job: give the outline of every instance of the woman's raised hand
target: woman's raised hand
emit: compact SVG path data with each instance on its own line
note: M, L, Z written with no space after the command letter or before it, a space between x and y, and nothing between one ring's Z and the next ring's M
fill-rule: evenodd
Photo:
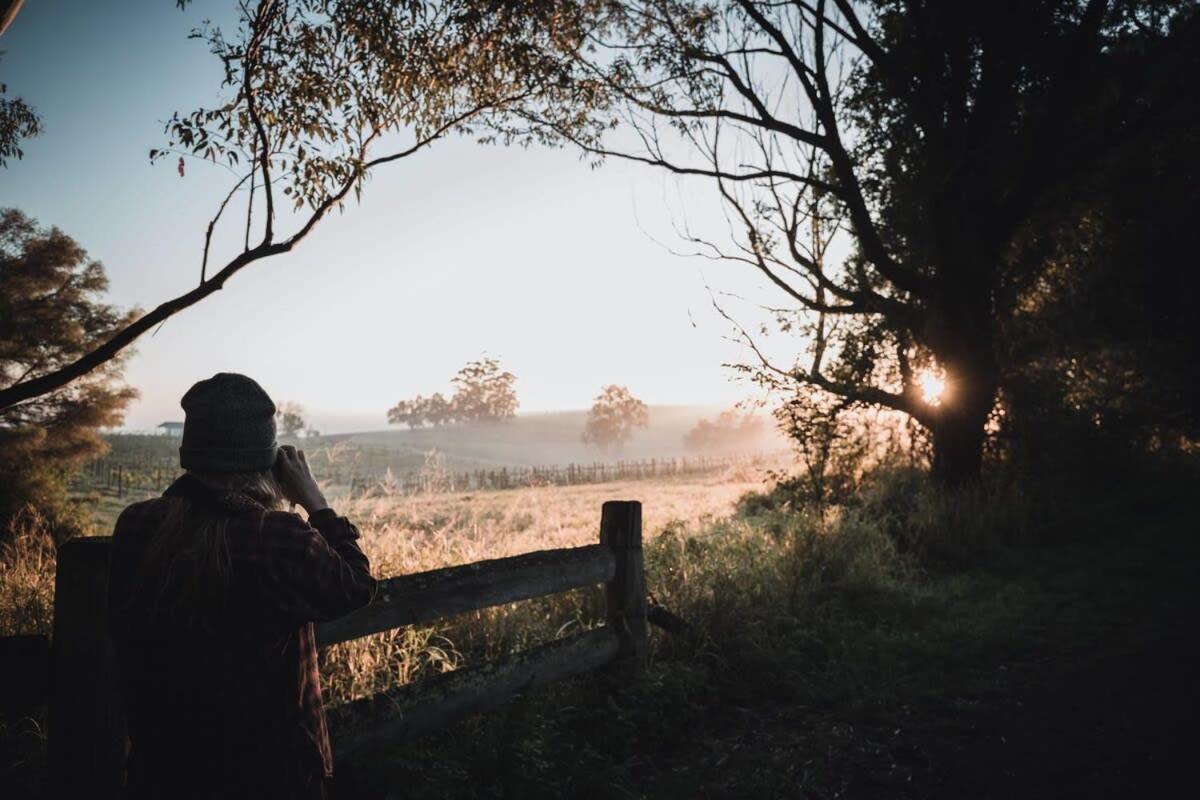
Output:
M328 504L310 470L303 451L291 445L283 445L279 447L275 468L276 476L286 499L295 504L302 506L310 515L320 510L328 508Z

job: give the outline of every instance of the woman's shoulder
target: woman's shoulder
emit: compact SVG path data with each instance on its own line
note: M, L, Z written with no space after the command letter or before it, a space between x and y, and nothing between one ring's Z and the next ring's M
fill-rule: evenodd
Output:
M240 515L247 528L252 528L245 535L229 541L251 550L268 549L289 549L309 546L315 536L319 539L320 533L297 513L280 510L260 510L257 514Z
M113 535L115 539L139 533L157 525L165 515L167 509L163 498L159 497L137 502L126 506L119 515L114 527Z
M285 569L284 564L307 563L319 558L326 547L320 533L312 527L298 514L286 511L269 510L255 515L243 516L236 529L231 529L226 539L230 555L235 562L264 567L272 570Z

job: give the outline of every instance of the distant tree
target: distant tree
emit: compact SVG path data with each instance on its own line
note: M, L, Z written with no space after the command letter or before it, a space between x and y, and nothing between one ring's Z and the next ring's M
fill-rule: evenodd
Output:
M450 403L454 420L464 422L490 422L504 420L514 416L519 405L514 386L516 379L512 372L502 371L497 359L485 357L465 365L452 380L455 391Z
M0 410L58 390L106 364L158 324L222 289L230 278L251 264L292 251L331 213L362 194L369 175L420 152L452 132L502 143L528 142L536 135L487 127L514 111L516 101L535 97L561 108L587 99L559 79L560 66L544 53L569 50L581 43L583 10L557 3L497 4L487 14L475 0L432 2L364 2L360 0L253 0L234 4L238 22L230 33L203 22L195 36L205 41L222 69L222 96L211 106L173 115L166 124L166 146L150 151L151 161L167 160L183 174L186 159L217 163L234 174L207 227L195 286L113 331L56 368L18 376L0 390ZM213 234L222 222L232 222L239 236L223 238ZM17 131L31 131L32 119L17 106ZM235 249L217 258L221 241L237 243Z
M306 429L305 410L300 404L288 401L277 404L276 421L278 430L281 435L288 437L296 437Z
M420 396L412 400L400 400L397 404L387 411L387 419L389 424L406 424L411 430L423 425L425 421L423 413L420 411L423 400Z
M56 371L137 318L137 311L123 312L100 301L108 286L104 270L77 242L56 228L43 229L17 209L0 209L0 382L4 385ZM112 359L80 381L0 411L0 532L7 529L14 515L30 505L47 518L56 537L68 536L83 526L79 513L68 501L66 482L70 472L83 461L106 451L99 429L121 424L124 410L137 393L121 383L124 358Z
M514 416L519 404L515 389L516 376L501 369L498 360L486 357L466 364L451 381L456 390L449 400L440 393L400 401L386 413L389 424L406 424L411 429L431 425L435 427L454 423L491 422L503 420Z
M410 400L399 401L387 414L389 424L407 424L411 430L428 424L437 427L452 423L456 420L453 401L448 401L441 393L435 393L429 397L419 396Z
M608 384L596 398L589 412L582 438L583 442L594 444L604 450L620 447L632 438L635 429L648 426L648 410L646 404L633 396L627 387Z
M715 419L701 419L694 428L685 435L684 444L687 449L701 451L726 450L724 451L751 448L758 445L765 430L763 422L760 418L752 414L739 412L733 409L721 412Z

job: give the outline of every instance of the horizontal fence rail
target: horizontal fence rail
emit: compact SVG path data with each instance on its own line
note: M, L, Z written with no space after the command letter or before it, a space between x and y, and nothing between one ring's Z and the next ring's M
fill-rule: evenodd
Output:
M541 551L392 578L381 582L372 604L344 617L316 625L318 644L329 645L408 625L420 624L441 618L609 581L615 576L616 558L611 548L600 544L581 547Z

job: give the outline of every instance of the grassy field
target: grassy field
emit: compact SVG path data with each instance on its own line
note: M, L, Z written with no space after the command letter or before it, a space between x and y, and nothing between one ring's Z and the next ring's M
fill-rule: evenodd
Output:
M489 492L365 498L340 504L363 532L362 544L378 576L385 577L544 549L597 543L601 505L607 499L635 499L643 502L645 535L651 539L665 532L702 529L733 513L739 497L764 487L762 475L732 472L701 478L613 483L572 487L545 487ZM326 683L331 701L338 702L369 694L417 677L426 669L442 670L546 640L602 618L598 588L476 613L432 627L396 631L336 647L326 654Z
M615 688L600 675L555 686L446 733L397 748L388 758L360 767L375 786L403 787L403 797L863 797L1150 797L1186 771L1198 693L1192 672L1200 647L1188 614L1195 609L1200 545L1187 531L1186 485L1161 483L1068 505L1010 491L946 496L900 474L871 487L860 504L823 521L780 505L778 496L743 503L731 516L654 523L647 547L648 589L699 629L699 641L679 641L655 632L651 665L635 685ZM596 596L525 604L456 621L404 643L422 654L409 669L444 669L562 634L599 614ZM350 659L336 649L328 655L329 675L347 674ZM971 541L973 557L964 561L962 540Z
M633 685L617 686L600 673L531 693L502 709L352 767L367 786L402 788L401 797L796 798L1153 796L1186 767L1198 690L1193 674L1200 652L1194 623L1200 544L1191 533L1191 473L1151 474L1082 490L1043 483L1028 492L1004 485L946 494L912 473L893 471L871 480L852 504L819 516L782 490L769 492L757 476L733 473L696 479L446 495L386 496L341 503L360 526L377 574L384 576L543 548L594 542L603 499L639 499L645 506L647 588L658 601L693 624L699 636L685 641L654 631L650 665ZM324 651L321 671L334 716L342 702L565 635L603 617L599 591L577 591L366 638ZM0 578L3 633L48 629L54 555L31 538ZM0 725L4 749L21 754L7 781L18 790L36 782L41 730L35 717Z

